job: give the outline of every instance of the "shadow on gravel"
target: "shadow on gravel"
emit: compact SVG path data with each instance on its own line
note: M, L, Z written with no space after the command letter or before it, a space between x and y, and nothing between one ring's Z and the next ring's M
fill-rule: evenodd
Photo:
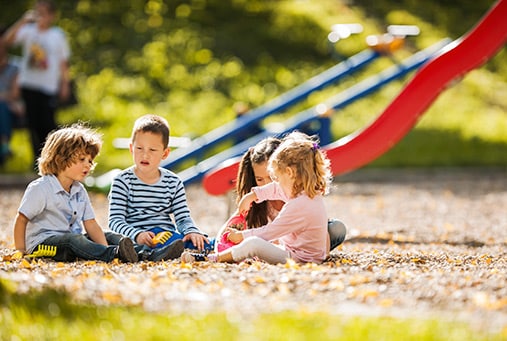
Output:
M357 243L380 244L384 244L407 245L411 245L442 244L454 246L464 246L477 248L485 246L486 244L482 242L474 240L460 242L446 241L430 241L432 242L424 241L417 241L399 240L395 240L385 237L372 236L370 237L354 237L346 240L345 243ZM506 243L500 243L500 245L507 245Z

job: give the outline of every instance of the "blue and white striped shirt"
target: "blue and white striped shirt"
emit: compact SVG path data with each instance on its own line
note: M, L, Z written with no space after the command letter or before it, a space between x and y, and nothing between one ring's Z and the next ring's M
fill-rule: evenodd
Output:
M114 178L109 195L109 228L116 232L129 237L135 241L138 234L156 227L173 232L178 232L184 235L191 233L198 233L203 234L195 225L187 205L185 190L182 182L176 174L169 170L160 167L161 176L158 182L154 184L146 184L137 177L133 166L121 172Z

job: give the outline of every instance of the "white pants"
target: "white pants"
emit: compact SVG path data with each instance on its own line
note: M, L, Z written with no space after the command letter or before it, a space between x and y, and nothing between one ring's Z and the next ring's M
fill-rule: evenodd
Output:
M286 250L281 245L277 245L257 237L253 236L247 238L237 245L231 248L231 254L234 261L239 262L247 258L253 257L255 256L271 264L285 263L288 258L290 258L290 253Z

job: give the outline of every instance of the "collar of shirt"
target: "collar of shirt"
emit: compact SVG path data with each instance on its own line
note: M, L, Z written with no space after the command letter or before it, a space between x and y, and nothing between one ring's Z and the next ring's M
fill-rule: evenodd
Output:
M55 175L45 175L48 179L52 189L55 194L58 193L63 192L67 194L72 197L74 195L80 191L80 187L79 185L75 180L71 186L71 188L70 193L66 192L65 190L58 179Z

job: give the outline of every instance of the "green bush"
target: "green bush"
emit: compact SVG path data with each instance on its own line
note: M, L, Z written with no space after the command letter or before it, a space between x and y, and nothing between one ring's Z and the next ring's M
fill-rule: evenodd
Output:
M196 137L235 119L234 104L241 101L254 109L340 61L366 48L366 35L383 33L388 24L416 24L422 29L419 37L407 38L406 48L394 54L393 60L399 60L446 37L457 38L471 28L494 2L460 1L398 2L385 0L373 3L361 0L350 3L335 0L305 1L230 0L182 1L133 0L129 2L77 0L57 1L61 10L59 24L68 33L73 51L71 71L78 84L79 105L59 112L58 123L67 124L80 120L87 121L104 133L104 145L96 172L101 174L112 168L128 166L131 161L127 151L115 149L112 145L113 138L129 136L133 121L142 114L153 113L165 116L170 122L173 135ZM462 82L440 96L413 131L392 150L371 165L376 167L443 166L506 166L507 113L507 66L504 49L482 68L467 75ZM333 116L332 131L336 139L363 127L378 115L396 95L407 79L393 83L378 93L367 97L339 111ZM308 100L271 119L279 120L318 103L392 64L387 57L355 75L347 78L337 85L313 94ZM31 160L26 131L16 131L12 143L14 155L1 172L29 172ZM364 32L330 46L327 35L332 24L358 22L364 25ZM19 0L1 11L0 22L7 26L24 11L32 0Z

